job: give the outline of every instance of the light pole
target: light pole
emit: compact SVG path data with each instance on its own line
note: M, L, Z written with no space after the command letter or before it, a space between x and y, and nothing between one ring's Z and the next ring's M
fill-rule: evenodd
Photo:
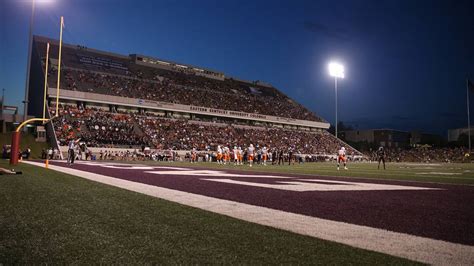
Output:
M32 50L33 34L34 17L35 13L35 6L36 2L39 2L40 4L45 3L51 2L53 0L32 0L32 7L30 20L29 31L28 47L27 66L26 76L25 87L25 97L23 102L24 104L24 121L28 120L27 119L28 107L29 99L28 101L29 95L29 81L30 77L31 57Z
M35 0L32 0L32 8L30 20L29 33L28 49L27 64L26 80L25 85L25 98L23 102L24 104L24 118L23 122L27 120L28 106L28 99L30 72L30 66L32 47L32 37L33 25L35 6Z
M330 76L334 77L335 81L335 135L337 139L338 137L338 113L337 94L337 79L340 78L344 78L344 66L341 64L335 62L331 62L328 66Z

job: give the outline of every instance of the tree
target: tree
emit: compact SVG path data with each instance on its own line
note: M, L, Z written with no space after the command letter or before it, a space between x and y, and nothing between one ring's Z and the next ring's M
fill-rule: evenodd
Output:
M461 134L460 134L458 138L457 145L460 146L468 147L469 144L468 139L469 139L468 134L464 133L463 133ZM474 144L474 136L471 135L471 143Z
M341 120L339 123L338 121L338 135L339 133L339 132L352 130L354 129L353 127L349 125L345 125ZM328 132L334 135L335 135L335 129L334 125L331 124L328 130Z

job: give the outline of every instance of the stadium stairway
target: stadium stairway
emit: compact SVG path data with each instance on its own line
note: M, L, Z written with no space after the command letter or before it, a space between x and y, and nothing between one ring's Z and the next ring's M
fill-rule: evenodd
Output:
M143 131L140 127L140 126L134 118L133 121L133 133L142 137L146 135L145 134Z
M80 132L83 133L90 133L90 132L86 125L82 124L81 124L80 128ZM77 130L74 130L74 132L76 135L76 137L78 133Z

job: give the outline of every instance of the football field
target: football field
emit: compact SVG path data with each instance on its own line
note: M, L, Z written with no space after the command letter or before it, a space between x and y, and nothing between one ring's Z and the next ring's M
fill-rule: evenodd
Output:
M349 164L349 170L336 170L335 165L328 163L313 163L278 166L241 166L200 163L137 162L129 163L108 161L104 162L80 162L70 167L63 162L51 162L50 169L23 163L17 167L25 172L19 176L1 176L0 184L2 204L1 217L0 262L105 262L232 263L302 263L403 264L412 261L439 264L472 264L474 257L474 208L474 167L469 164L387 164L387 170L377 170L377 165L367 163Z

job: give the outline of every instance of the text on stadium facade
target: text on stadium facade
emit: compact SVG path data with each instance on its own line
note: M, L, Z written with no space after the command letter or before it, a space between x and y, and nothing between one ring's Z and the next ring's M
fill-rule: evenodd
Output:
M267 117L265 115L253 114L241 112L224 110L214 109L210 108L200 107L190 106L190 111L195 111L212 113L216 114L227 115L237 116L247 118L252 118L267 119Z

